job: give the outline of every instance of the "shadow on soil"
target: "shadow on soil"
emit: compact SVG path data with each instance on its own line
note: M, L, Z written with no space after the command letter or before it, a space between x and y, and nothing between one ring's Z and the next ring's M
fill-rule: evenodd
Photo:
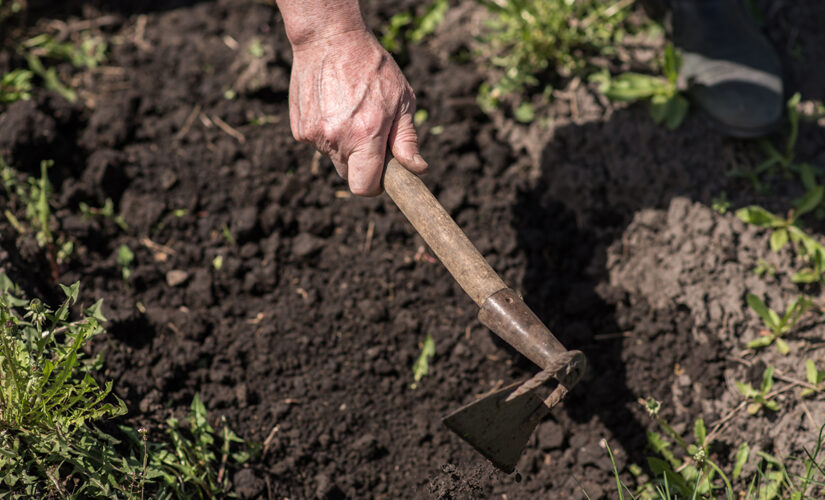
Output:
M726 140L710 131L697 117L691 116L680 129L672 133L654 124L643 105L615 111L609 121L567 125L556 129L554 139L546 145L542 156L541 177L534 190L520 192L515 217L520 247L528 254L527 272L522 283L526 301L568 348L582 349L588 357L589 373L565 402L565 415L554 414L568 434L568 445L575 447L583 429L588 429L589 439L600 433L615 449L624 449L630 462L644 463L645 432L650 423L637 400L642 397L667 398L676 366L692 366L709 387L724 384L701 372L705 360L714 358L719 345L692 346L689 315L677 309L654 312L644 301L632 301L627 292L611 283L609 253L620 251L623 234L636 213L647 208L667 208L673 198L682 197L707 204L726 187L725 160L746 144ZM627 365L633 366L634 373L628 373Z

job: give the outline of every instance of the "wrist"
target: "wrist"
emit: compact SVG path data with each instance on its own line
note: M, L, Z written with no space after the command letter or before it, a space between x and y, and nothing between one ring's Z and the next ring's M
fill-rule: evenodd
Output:
M284 19L287 36L294 51L302 49L322 41L337 37L349 33L367 31L357 0L340 0L329 2L318 2L313 0L283 1L279 2Z

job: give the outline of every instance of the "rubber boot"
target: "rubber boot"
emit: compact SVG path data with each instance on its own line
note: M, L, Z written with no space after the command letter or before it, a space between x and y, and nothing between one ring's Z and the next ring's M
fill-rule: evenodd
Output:
M727 135L742 138L758 137L773 131L780 123L784 107L784 96L781 65L777 52L759 30L739 0L655 0L651 3L666 7L672 41L682 54L683 60L680 76L690 98L709 120L714 128Z

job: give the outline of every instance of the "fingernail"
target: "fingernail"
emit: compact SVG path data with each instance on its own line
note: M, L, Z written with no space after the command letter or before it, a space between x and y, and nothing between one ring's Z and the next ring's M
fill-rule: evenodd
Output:
M420 153L416 153L413 158L414 163L416 163L419 168L424 169L428 168L428 164L421 155Z

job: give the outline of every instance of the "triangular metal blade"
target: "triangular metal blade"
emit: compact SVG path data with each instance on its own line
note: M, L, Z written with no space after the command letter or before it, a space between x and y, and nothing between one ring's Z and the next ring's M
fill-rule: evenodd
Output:
M545 411L539 411L544 406L543 401L533 390L508 402L505 399L520 386L522 382L518 382L485 396L455 411L442 420L446 425L485 456L497 467L508 473L512 473L526 444Z

